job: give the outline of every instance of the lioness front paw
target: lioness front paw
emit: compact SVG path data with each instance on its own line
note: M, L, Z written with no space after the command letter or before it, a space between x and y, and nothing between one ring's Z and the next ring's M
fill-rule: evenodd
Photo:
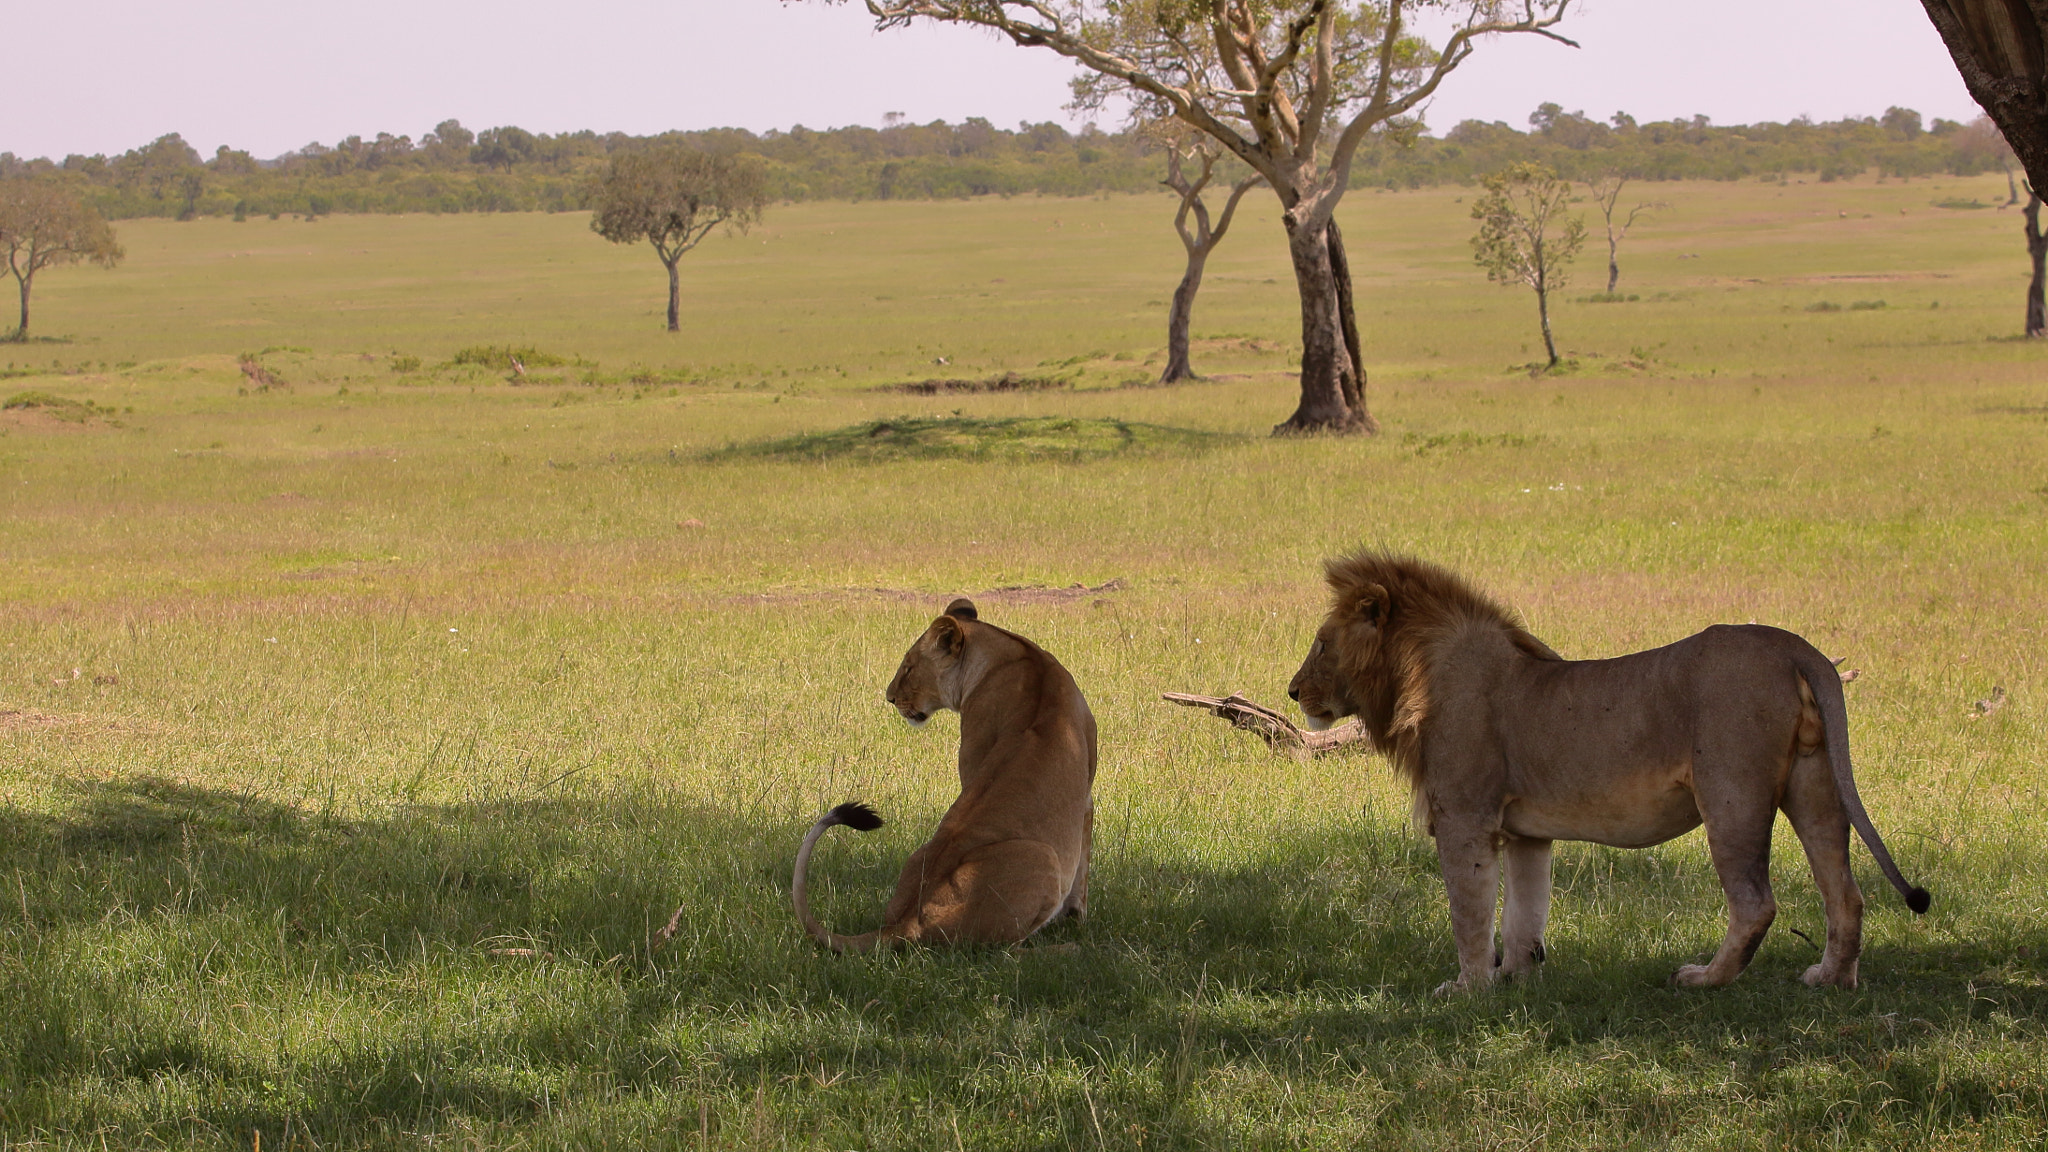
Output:
M1855 990L1858 985L1857 967L1853 964L1837 971L1829 971L1825 963L1817 963L1806 970L1802 976L1803 983L1810 987L1832 985L1847 990Z

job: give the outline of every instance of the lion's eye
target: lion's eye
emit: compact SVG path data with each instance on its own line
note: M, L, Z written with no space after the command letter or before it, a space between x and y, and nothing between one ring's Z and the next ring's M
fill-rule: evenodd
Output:
M1319 637L1313 644L1309 655L1311 659L1319 657L1322 653L1324 648L1324 643Z

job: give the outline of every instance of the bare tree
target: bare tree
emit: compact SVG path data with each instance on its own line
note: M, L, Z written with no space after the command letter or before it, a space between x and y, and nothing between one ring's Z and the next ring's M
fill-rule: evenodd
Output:
M1212 179L1220 155L1218 146L1204 138L1167 140L1168 175L1164 183L1178 195L1179 203L1173 223L1187 254L1185 273L1173 296L1168 325L1168 359L1159 381L1162 385L1196 377L1190 358L1190 332L1193 303L1201 284L1207 260L1226 235L1243 196L1264 179L1254 172L1234 183L1221 211L1213 220L1202 194ZM1192 160L1201 166L1192 180L1184 172L1183 163Z
M1545 166L1525 160L1483 179L1487 192L1470 211L1481 227L1472 241L1476 261L1492 279L1504 285L1520 284L1530 287L1536 295L1549 369L1559 364L1548 308L1549 293L1566 285L1565 267L1576 255L1586 235L1582 218L1564 216L1571 197L1571 185Z
M1619 274L1617 254L1619 244L1638 220L1647 213L1668 208L1669 204L1663 201L1647 201L1636 203L1626 213L1617 227L1616 218L1620 193L1630 178L1623 174L1609 173L1587 183L1590 196L1603 212L1608 250L1608 273L1606 293L1611 296L1615 294Z
M31 292L36 274L44 268L87 260L111 269L126 254L117 242L113 229L68 186L49 176L0 176L0 253L4 253L6 271L17 280L19 293L19 323L7 340L26 341L29 337Z
M759 218L768 198L765 174L756 158L715 154L680 148L666 148L615 156L591 192L591 229L614 243L650 242L668 273L667 331L679 332L679 281L677 264L683 254L696 246L711 230L721 225L742 231Z
M1359 147L1374 131L1399 126L1474 49L1479 38L1498 33L1533 33L1572 44L1549 29L1562 19L1570 0L1377 0L1365 3L1303 0L863 0L881 28L907 26L921 19L991 28L1021 46L1045 48L1075 61L1112 85L1154 102L1213 139L1265 179L1281 202L1301 306L1302 352L1299 405L1274 433L1376 432L1365 398L1365 378L1352 304L1348 259L1334 217ZM1435 48L1409 32L1407 17L1418 6L1440 12L1449 30Z

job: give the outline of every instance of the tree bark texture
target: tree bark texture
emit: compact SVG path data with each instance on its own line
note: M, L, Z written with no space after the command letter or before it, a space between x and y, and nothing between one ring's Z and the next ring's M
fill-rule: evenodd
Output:
M1539 316L1549 367L1554 368L1559 364L1559 357L1555 346L1547 304L1547 289L1540 285L1535 289L1539 307Z
M1618 281L1618 266L1615 243L1610 237L1610 256L1608 264L1608 274L1606 294L1610 296L1615 294Z
M2030 338L2040 338L2048 334L2048 305L2044 305L2044 286L2048 286L2048 236L2044 236L2040 227L2039 219L2042 200L2030 190L2028 201L2023 210L2025 235L2031 264L2031 273L2026 306L2025 335Z
M1297 228L1293 213L1287 215L1290 256L1297 282L1302 322L1302 353L1299 406L1290 418L1274 428L1274 435L1370 432L1370 419L1353 397L1363 399L1345 333L1344 300L1349 294L1348 276L1340 283L1332 263L1331 230L1327 227Z
M2048 71L2044 71L2044 59L2048 54L2041 29L2048 24L2048 0L1922 0L1925 11L1943 40L1969 92L2004 135L2034 188L2047 186L2048 176Z
M676 259L664 261L667 270L669 283L667 309L667 332L679 332L679 279Z
M1196 378L1191 366L1190 337L1192 306L1201 283L1208 253L1208 249L1191 247L1188 252L1187 265L1183 278L1174 293L1169 318L1168 359L1158 383L1169 384Z
M1368 410L1365 397L1366 371L1363 366L1362 345L1354 306L1353 283L1341 232L1333 216L1327 225L1333 281L1338 298L1339 314L1345 345L1353 370L1346 378L1346 398L1357 418L1355 431L1368 435L1378 434L1379 426Z

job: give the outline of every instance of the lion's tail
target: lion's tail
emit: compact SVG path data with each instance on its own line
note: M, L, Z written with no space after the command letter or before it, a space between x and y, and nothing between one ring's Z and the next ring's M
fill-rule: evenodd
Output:
M841 936L825 929L814 918L809 908L807 884L807 866L814 847L828 828L843 824L863 833L881 827L883 820L873 809L860 802L848 802L837 805L817 820L803 840L795 861L792 888L792 899L797 919L807 934L818 943L835 951L860 950L868 943L867 938Z
M1871 852L1884 875L1903 896L1908 907L1917 914L1925 914L1931 903L1931 895L1923 888L1909 884L1900 871L1871 820L1857 792L1848 749L1846 706L1840 677L1832 663L1809 644L1795 657L1797 669L1812 691L1822 717L1827 750L1838 793L1852 825Z

